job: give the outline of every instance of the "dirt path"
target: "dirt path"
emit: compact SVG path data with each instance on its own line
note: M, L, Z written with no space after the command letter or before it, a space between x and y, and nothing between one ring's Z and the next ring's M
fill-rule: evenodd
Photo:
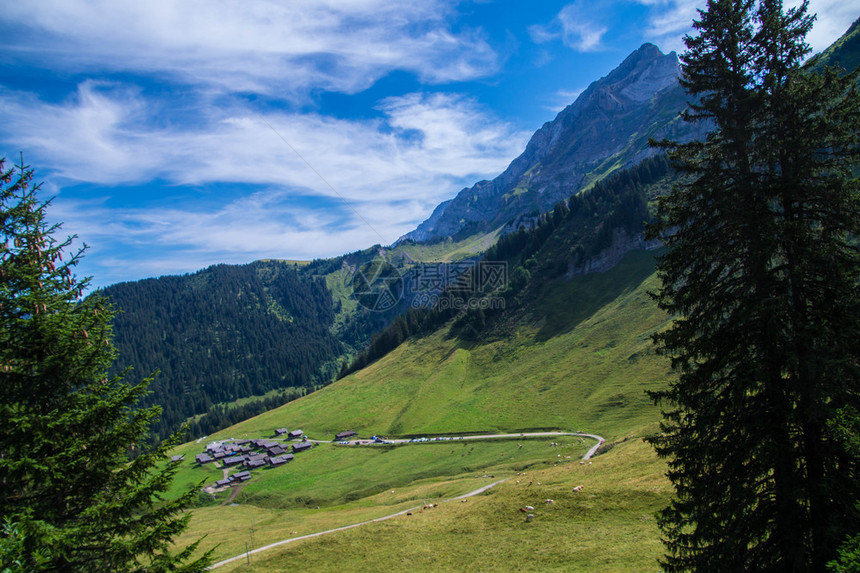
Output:
M227 505L231 504L238 494L244 487L247 484L242 484L233 487L229 496L227 500L220 505Z
M216 563L209 567L210 570L242 559L246 559L249 554L252 555L280 546L297 541L316 537L361 526L372 523L384 521L420 509L424 505L418 505L389 515L353 524L283 540L267 545ZM470 497L480 494L510 478L506 478L484 486L466 494L454 498L442 500L445 502L464 499Z
M247 556L263 552L279 546L302 540L316 537L390 519L420 509L423 505L419 505L386 516L336 528L282 540L218 562L209 567L210 570L243 559L247 559ZM578 436L596 439L598 443L589 450L581 459L586 460L592 457L596 451L604 442L604 438L596 435L577 432L540 432L542 433L499 434L480 436L465 436L461 439L485 439L531 437ZM446 502L460 500L480 494L511 478L505 478L484 486L466 494L453 498L442 500ZM234 498L241 486L233 491L228 502Z
M501 434L492 434L461 436L442 436L441 441L454 441L475 440L498 439L509 439L543 437L557 437L568 436L585 437L597 440L597 444L587 451L582 459L586 460L592 457L600 446L605 442L604 438L598 435L580 432L567 432L555 431L553 432L511 433ZM421 443L428 443L440 441L439 437L434 440L422 442L414 442L410 439L397 439L387 440L386 443L394 444ZM347 443L354 446L362 446L377 445L369 440L352 440Z

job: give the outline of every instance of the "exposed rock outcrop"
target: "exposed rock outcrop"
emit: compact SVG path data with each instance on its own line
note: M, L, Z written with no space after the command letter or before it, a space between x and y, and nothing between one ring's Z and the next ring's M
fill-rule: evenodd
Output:
M433 240L455 235L464 230L477 231L494 229L518 219L550 210L558 202L581 190L616 169L630 166L655 152L648 146L648 139L668 137L684 141L699 136L690 124L680 121L679 114L686 105L686 95L678 83L679 63L676 53L663 54L653 44L644 44L607 76L593 83L552 121L545 124L534 134L521 155L512 161L508 168L492 181L482 181L461 191L456 197L439 205L427 220L402 238L418 241Z

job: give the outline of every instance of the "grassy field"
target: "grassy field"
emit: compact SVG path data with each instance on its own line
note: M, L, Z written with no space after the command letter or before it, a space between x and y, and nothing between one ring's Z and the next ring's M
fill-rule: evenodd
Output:
M488 492L464 502L448 501L431 509L279 547L238 562L234 562L218 571L384 571L395 570L420 572L463 571L659 571L657 559L662 550L653 515L667 500L671 489L663 475L665 468L639 439L623 442L587 466L571 460L516 476ZM534 521L527 522L524 506L533 506ZM576 484L585 486L578 494L571 490Z
M498 480L576 460L583 455L590 443L571 437L559 446L550 446L547 439L501 440L482 442L445 442L414 444L391 447L347 447L325 444L296 456L294 461L282 467L269 469L247 484L230 504L195 509L191 526L179 542L185 543L207 534L206 546L221 543L216 553L216 560L241 553L253 527L256 547L288 537L293 530L299 535L354 523L387 515L403 509L458 496ZM230 491L219 494L218 502L226 502Z
M393 566L416 571L435 569L465 570L638 570L655 568L660 547L652 515L668 498L665 469L639 437L656 429L659 412L644 393L666 384L669 366L653 352L649 336L669 323L646 293L656 287L650 253L630 253L613 271L549 283L537 304L528 304L507 324L505 333L481 342L464 343L443 329L423 339L410 340L374 364L319 391L179 449L186 457L173 488L176 493L203 480L210 484L223 476L215 467L196 468L191 460L212 439L270 437L275 427L302 428L311 439L330 440L337 431L352 429L364 436L444 435L472 432L520 432L548 429L578 430L601 434L611 442L628 439L584 467L576 461L587 445L568 441L562 449L550 447L545 439L515 442L446 442L375 448L346 448L324 443L285 466L257 472L228 506L224 492L206 507L196 508L183 543L208 533L204 546L220 543L215 560L244 552L246 542L256 547L279 540L387 515L425 501L450 498L495 480L481 477L512 478L486 494L462 504L449 502L431 510L283 547L251 567L277 571L299 566L304 570L329 571L351 562L347 570L381 570ZM526 524L518 508L528 504L537 508L536 520ZM573 494L571 487L586 484L585 493ZM525 471L532 487L516 474Z

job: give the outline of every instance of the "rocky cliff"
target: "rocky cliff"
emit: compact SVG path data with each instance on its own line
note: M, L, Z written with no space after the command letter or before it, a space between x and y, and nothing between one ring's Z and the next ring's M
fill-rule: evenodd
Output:
M664 54L653 44L645 44L624 60L622 64L608 75L593 83L552 121L545 124L533 135L524 152L512 162L506 170L492 181L482 181L461 191L456 197L439 205L427 220L401 239L427 241L460 234L491 230L524 216L548 211L558 202L581 190L615 170L631 166L654 152L648 145L648 137L686 140L696 135L690 125L680 121L679 114L686 104L686 95L678 83L679 63L676 53Z

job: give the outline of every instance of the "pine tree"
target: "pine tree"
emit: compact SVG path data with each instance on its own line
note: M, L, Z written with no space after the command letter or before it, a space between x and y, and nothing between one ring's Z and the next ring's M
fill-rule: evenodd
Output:
M22 163L8 171L0 159L0 389L0 519L4 519L3 569L68 571L203 570L209 556L186 564L196 543L173 556L168 551L174 538L187 524L188 516L179 514L196 493L192 491L174 501L159 498L168 487L179 462L164 464L167 450L177 441L177 437L130 460L128 453L144 441L148 427L159 414L159 408L133 409L146 391L146 383L132 386L106 374L115 353L111 340L111 306L97 294L83 297L89 280L78 281L72 272L82 257L82 249L63 260L73 241L54 238L59 226L46 223L47 203L38 199L38 186L32 185L33 171Z
M856 412L860 398L860 294L860 260L854 239L860 232L860 192L850 169L859 159L860 104L853 74L843 77L831 70L819 75L806 72L801 63L810 50L803 39L813 23L805 4L786 12L779 0L711 0L694 25L697 35L685 38L688 49L682 57L682 84L696 100L685 119L709 122L714 128L705 141L681 145L662 141L676 167L688 179L658 202L658 223L651 228L652 236L662 236L670 249L657 265L662 286L656 297L660 307L678 317L670 329L654 337L662 352L670 357L678 377L667 390L651 394L657 401L672 406L664 415L663 434L652 440L660 456L667 457L676 496L658 518L668 552L662 564L669 571L822 571L843 537L860 530L855 502L858 498L858 457L833 423L847 412Z

